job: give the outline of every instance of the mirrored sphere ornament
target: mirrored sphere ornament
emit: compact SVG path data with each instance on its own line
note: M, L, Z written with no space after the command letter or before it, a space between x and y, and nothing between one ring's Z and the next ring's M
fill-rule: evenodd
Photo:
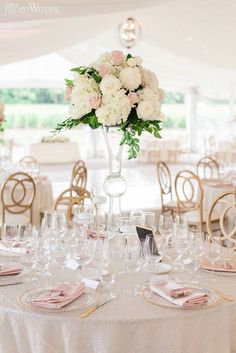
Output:
M129 49L137 44L141 37L141 26L139 22L135 18L131 17L130 17L125 20L119 25L119 38L122 45L123 46Z

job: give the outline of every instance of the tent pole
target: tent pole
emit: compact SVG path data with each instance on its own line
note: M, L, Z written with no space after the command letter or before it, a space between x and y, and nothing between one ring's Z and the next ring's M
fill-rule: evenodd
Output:
M186 124L187 130L190 140L190 148L193 152L197 150L197 118L198 98L198 86L194 86L189 88L189 90L185 97L186 117Z

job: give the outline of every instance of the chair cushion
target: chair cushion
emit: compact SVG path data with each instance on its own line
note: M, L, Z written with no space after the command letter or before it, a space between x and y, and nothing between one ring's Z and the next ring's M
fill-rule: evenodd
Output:
M5 217L5 223L9 225L17 224L22 225L26 225L30 223L30 217L24 214L6 214Z

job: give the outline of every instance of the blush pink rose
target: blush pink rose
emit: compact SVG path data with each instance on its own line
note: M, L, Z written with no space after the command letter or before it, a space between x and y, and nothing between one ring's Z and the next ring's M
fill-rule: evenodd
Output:
M99 64L98 69L98 71L101 77L103 77L108 73L108 69L106 65L104 64Z
M91 94L93 95L90 95L89 99L89 103L91 107L91 108L95 109L99 108L99 107L101 104L101 99L100 95L96 94Z
M121 65L124 59L124 56L122 52L120 51L115 50L117 51L112 51L111 56L111 60L113 65Z
M68 86L67 85L65 95L65 99L66 101L70 101L71 99L72 88L74 87Z
M136 93L134 92L132 92L128 94L128 97L130 101L132 107L133 106L138 102L138 97Z

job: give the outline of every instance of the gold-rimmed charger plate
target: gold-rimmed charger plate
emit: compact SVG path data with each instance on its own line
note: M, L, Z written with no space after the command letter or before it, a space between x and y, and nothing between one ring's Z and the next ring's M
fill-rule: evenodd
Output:
M148 287L145 287L142 294L146 301L152 304L156 305L160 307L169 309L186 310L193 310L206 309L218 304L223 301L220 295L215 291L211 289L203 288L191 285L185 284L183 285L193 291L205 293L207 293L209 298L208 303L199 305L185 306L174 305L154 292Z
M52 313L63 312L67 312L86 309L89 306L95 305L101 298L101 295L93 289L86 288L84 293L76 299L64 307L58 309L52 308L45 308L34 305L30 301L36 296L44 294L47 291L55 287L55 286L45 286L27 290L20 295L18 299L20 305L24 308L31 311L43 312ZM75 284L77 283L72 283Z

